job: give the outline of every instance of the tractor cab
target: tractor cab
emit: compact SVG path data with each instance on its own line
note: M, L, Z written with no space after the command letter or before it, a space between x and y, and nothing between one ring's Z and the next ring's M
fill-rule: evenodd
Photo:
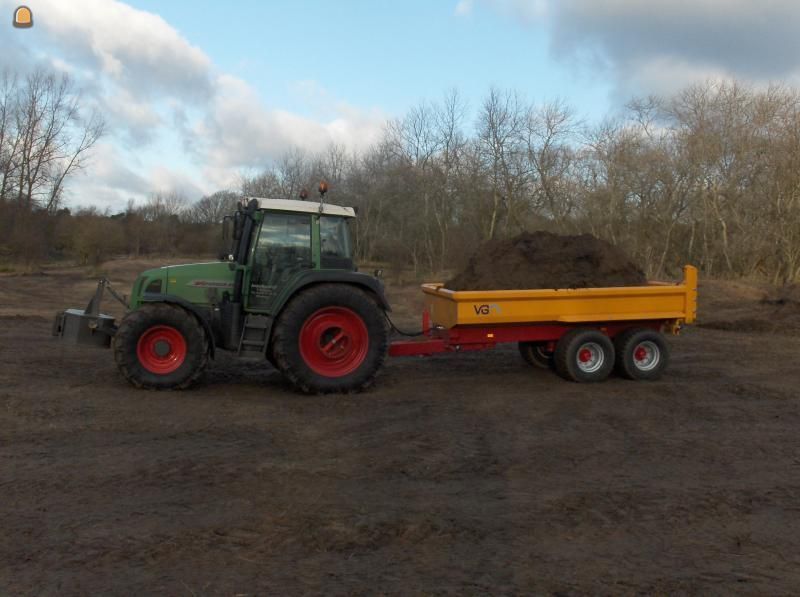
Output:
M348 222L355 214L353 208L330 205L320 205L303 201L271 199L247 199L247 209L251 209L252 226L248 236L243 232L238 239L238 262L248 268L243 283L246 290L245 306L248 311L268 311L283 288L291 287L297 278L313 270L342 270L350 272L356 271L352 256ZM252 210L253 201L257 203L257 208Z

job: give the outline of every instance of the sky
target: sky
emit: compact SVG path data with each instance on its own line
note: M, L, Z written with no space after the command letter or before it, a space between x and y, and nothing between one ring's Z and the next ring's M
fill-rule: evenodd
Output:
M76 175L67 189L66 204L121 210L130 198L141 202L149 193L177 191L193 201L218 189L237 188L242 176L255 172L293 147L321 152L333 141L358 151L377 141L388 118L397 118L422 101L435 101L455 87L467 102L472 120L489 87L514 90L530 101L563 100L590 123L614 114L633 96L653 93L668 95L695 81L734 78L757 86L779 81L796 84L800 78L800 2L793 0L338 0L207 1L25 0L35 19L32 29L15 29L10 25L18 1L0 0L0 67L23 73L40 66L68 73L82 90L85 106L99 109L107 121L107 133L92 151L87 167Z

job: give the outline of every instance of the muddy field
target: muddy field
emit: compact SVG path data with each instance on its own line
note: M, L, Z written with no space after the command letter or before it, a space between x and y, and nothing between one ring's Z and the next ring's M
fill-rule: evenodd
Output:
M514 349L422 359L390 359L375 388L361 396L311 397L294 394L270 365L241 364L223 356L211 365L202 386L179 394L135 391L117 375L110 351L64 348L49 337L50 317L57 307L85 305L93 285L82 269L47 270L43 276L0 275L0 595L141 594L194 595L372 594L632 593L796 594L800 581L800 369L795 365L800 344L787 304L763 303L764 289L744 284L709 283L701 286L701 316L711 327L694 327L672 341L673 364L662 382L636 383L614 378L600 385L577 385L524 365ZM392 288L390 297L408 328L419 299L414 288ZM146 262L112 264L109 276L125 288ZM781 326L745 325L748 321L769 321L781 312Z

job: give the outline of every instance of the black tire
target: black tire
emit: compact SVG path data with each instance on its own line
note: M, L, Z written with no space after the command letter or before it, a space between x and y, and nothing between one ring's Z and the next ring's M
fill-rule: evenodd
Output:
M554 353L546 350L546 343L536 342L519 342L518 347L520 354L525 362L533 366L544 369L550 369L553 367Z
M660 378L669 362L669 348L662 334L654 330L643 328L633 328L620 333L614 340L616 351L616 371L620 376L633 380L644 380L651 381Z
M570 331L563 335L557 344L554 356L554 362L556 370L562 377L570 381L586 383L604 381L614 368L614 346L610 339L604 334L596 330L579 328Z
M296 388L305 393L360 392L372 384L386 357L388 348L388 330L384 313L374 300L359 288L343 283L331 283L312 287L295 296L278 317L274 329L271 348L277 367ZM326 348L335 344L340 336L341 355L327 359ZM330 317L327 323L321 318Z
M127 314L121 323L113 341L114 356L119 370L126 379L136 387L155 390L185 389L194 383L201 375L208 362L209 341L203 328L195 316L179 306L163 303L151 303ZM153 354L148 357L148 348L162 350L166 344L166 355ZM164 334L176 341L174 346L158 333ZM175 360L168 362L161 361L162 358Z

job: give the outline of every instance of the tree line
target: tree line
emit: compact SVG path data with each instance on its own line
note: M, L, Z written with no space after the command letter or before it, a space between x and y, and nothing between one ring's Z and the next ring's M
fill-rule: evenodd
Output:
M652 277L677 276L685 263L696 264L706 276L759 277L778 284L800 279L800 93L782 84L758 90L736 82L711 81L689 86L670 97L651 96L630 101L617 116L589 125L562 101L531 104L512 91L489 89L472 120L463 99L453 90L437 102L424 102L387 124L382 140L363 154L348 153L345 147L332 147L316 157L294 151L242 185L244 193L265 196L292 196L319 176L330 180L337 201L360 209L354 229L358 258L412 265L426 272L461 265L479 242L535 229L574 234L588 232L624 248Z
M421 102L401 117L387 122L379 142L360 152L335 144L315 153L292 149L257 173L243 178L238 188L218 192L192 202L173 192L156 192L141 204L130 202L124 212L99 214L95 209L68 211L59 202L69 172L84 165L82 156L102 131L100 118L81 120L67 139L55 142L42 171L20 163L43 150L22 152L0 135L0 184L9 190L0 193L0 249L9 256L45 258L69 256L91 263L115 254L213 253L219 246L219 223L241 196L297 198L303 188L313 191L321 178L331 185L326 201L357 207L359 216L352 226L356 256L359 261L380 261L426 273L460 266L481 241L512 236L523 230L544 229L561 233L590 233L623 247L652 277L675 276L686 262L696 264L706 276L759 277L778 283L797 282L800 272L800 93L787 85L753 88L737 82L710 81L686 87L670 97L651 96L632 100L613 117L589 124L563 102L530 103L512 90L491 89L472 111L457 91L446 92L440 100ZM19 238L11 221L37 219L36 234ZM26 129L25 118L10 118L13 139ZM62 88L56 79L43 78L51 88Z

